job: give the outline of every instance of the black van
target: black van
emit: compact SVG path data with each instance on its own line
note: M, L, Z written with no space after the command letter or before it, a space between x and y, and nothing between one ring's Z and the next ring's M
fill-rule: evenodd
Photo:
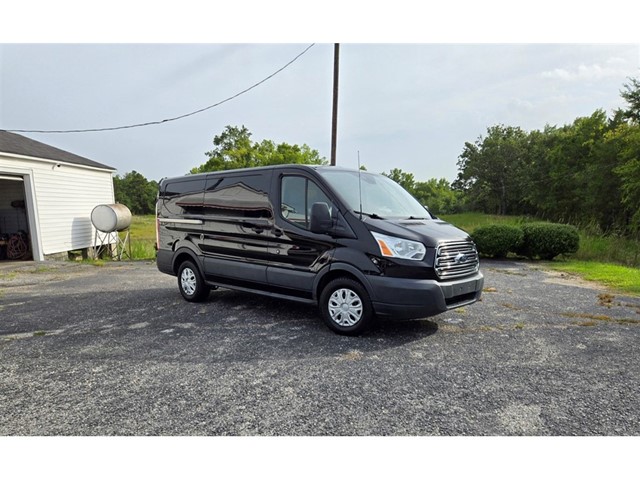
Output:
M477 249L466 233L436 218L398 184L383 175L328 166L282 165L194 175L165 179L160 182L157 206L157 266L160 271L177 277L179 290L186 301L203 301L212 288L223 287L318 305L326 324L337 333L350 335L363 332L370 325L374 315L408 319L429 316L478 301L483 285Z

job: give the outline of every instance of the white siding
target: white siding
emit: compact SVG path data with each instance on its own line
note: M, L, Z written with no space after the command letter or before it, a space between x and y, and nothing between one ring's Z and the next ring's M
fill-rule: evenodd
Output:
M67 163L43 161L0 154L0 172L29 172L33 179L39 236L41 240L42 250L45 255L93 246L94 232L90 218L91 212L96 205L114 203L112 172L72 165Z

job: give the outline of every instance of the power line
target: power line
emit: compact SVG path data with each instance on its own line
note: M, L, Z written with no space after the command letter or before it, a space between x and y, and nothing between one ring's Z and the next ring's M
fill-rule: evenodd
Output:
M194 111L174 117L161 120L114 127L97 128L89 129L57 130L37 130L15 129L0 129L0 130L15 133L76 133L97 132L119 130L162 124L182 119L205 111L221 105L246 93L264 83L290 66L315 45L313 42L300 53L286 64L265 78L249 87L223 100L216 103Z

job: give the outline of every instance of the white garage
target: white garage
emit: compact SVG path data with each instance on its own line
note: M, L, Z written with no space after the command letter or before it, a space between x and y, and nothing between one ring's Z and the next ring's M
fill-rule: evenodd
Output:
M99 204L114 204L114 196L112 174L116 169L14 133L0 131L0 261L24 259L44 260L49 257L56 257L69 251L81 250L94 246L94 229L91 222L91 211Z

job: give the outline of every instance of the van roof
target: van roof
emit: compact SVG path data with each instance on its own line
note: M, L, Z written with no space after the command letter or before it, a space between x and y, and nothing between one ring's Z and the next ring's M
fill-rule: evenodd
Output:
M194 179L202 178L210 175L236 173L248 173L273 170L296 168L304 170L316 170L335 169L347 171L356 171L358 170L335 166L328 165L292 164L281 164L277 165L273 165L257 167L214 171L196 174L189 174L182 176L163 178L160 183L175 180L184 180L185 178Z

